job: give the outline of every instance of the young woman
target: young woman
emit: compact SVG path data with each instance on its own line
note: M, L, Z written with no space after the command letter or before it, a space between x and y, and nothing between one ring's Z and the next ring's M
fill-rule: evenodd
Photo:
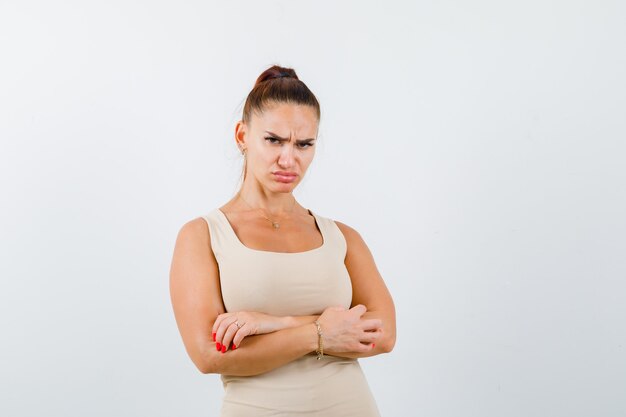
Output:
M190 358L201 372L221 374L225 392L221 413L222 417L243 416L379 416L377 407L357 359L391 351L395 343L395 310L393 302L368 248L358 232L345 224L320 215L298 204L293 193L313 160L320 118L320 109L317 99L291 68L272 66L259 76L244 105L242 120L235 127L235 140L244 157L244 174L241 189L229 202L183 225L177 237L170 273L171 298L179 330Z

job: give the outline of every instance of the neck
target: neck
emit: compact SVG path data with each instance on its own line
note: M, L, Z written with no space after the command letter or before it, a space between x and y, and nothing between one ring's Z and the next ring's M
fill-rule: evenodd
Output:
M237 195L242 197L244 201L242 207L255 209L259 208L274 215L279 215L292 212L295 208L296 203L295 198L291 192L279 193L273 193L259 186L255 186L248 184L243 184Z

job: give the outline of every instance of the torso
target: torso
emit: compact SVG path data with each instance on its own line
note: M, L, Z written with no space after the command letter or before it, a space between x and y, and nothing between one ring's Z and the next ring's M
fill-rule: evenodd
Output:
M319 315L330 306L350 307L353 298L352 283L345 262L347 242L339 227L332 219L304 209L295 212L291 219L282 221L279 231L273 230L270 222L253 210L222 208L210 211L204 218L209 228L212 249L219 268L219 289L226 312L254 311L277 316L300 315ZM248 416L305 416L309 417L340 416L380 417L376 404L357 359L327 356L318 361L314 351L293 361L265 373L249 376L220 375L225 391L220 416L225 417Z
M278 230L274 230L270 221L261 216L261 210L235 211L227 204L219 208L225 215L240 241L245 246L252 249L264 251L292 253L297 252L303 252L320 247L323 243L323 238L314 217L307 209L299 207L288 218L277 219L281 226Z

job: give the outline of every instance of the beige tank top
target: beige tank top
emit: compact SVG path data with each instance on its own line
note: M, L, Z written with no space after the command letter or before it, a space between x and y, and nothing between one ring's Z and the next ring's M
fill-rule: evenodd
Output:
M291 253L266 251L248 248L240 241L224 213L219 209L215 209L206 216L210 231L211 244L219 267L221 290L226 311L254 311L274 315L302 315L321 314L326 307L340 305L349 308L352 300L352 290L350 277L344 263L347 248L345 238L334 221L317 215L309 210L314 217L323 239L322 246L307 251Z
M303 252L289 253L258 250L246 247L239 239L224 213L217 208L204 217L208 224L212 248L218 264L222 297L227 312L254 311L278 316L321 314L326 307L339 305L349 309L352 299L352 289L350 277L344 263L347 247L343 234L334 221L311 212L323 238L322 246ZM225 390L220 417L302 416L313 417L344 416L379 417L377 407L357 359L325 356L319 362L314 352L266 373L253 376L220 375Z

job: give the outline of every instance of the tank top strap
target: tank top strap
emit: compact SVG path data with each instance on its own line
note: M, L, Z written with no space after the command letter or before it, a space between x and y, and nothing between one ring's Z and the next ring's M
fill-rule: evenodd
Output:
M202 217L207 221L210 237L211 247L218 262L222 259L225 254L231 254L240 248L233 232L224 215L219 210L219 208L216 208Z
M345 258L347 251L347 243L343 234L333 219L319 215L308 209L314 216L324 238L328 240L324 242L324 247L331 250L335 255L343 260Z

